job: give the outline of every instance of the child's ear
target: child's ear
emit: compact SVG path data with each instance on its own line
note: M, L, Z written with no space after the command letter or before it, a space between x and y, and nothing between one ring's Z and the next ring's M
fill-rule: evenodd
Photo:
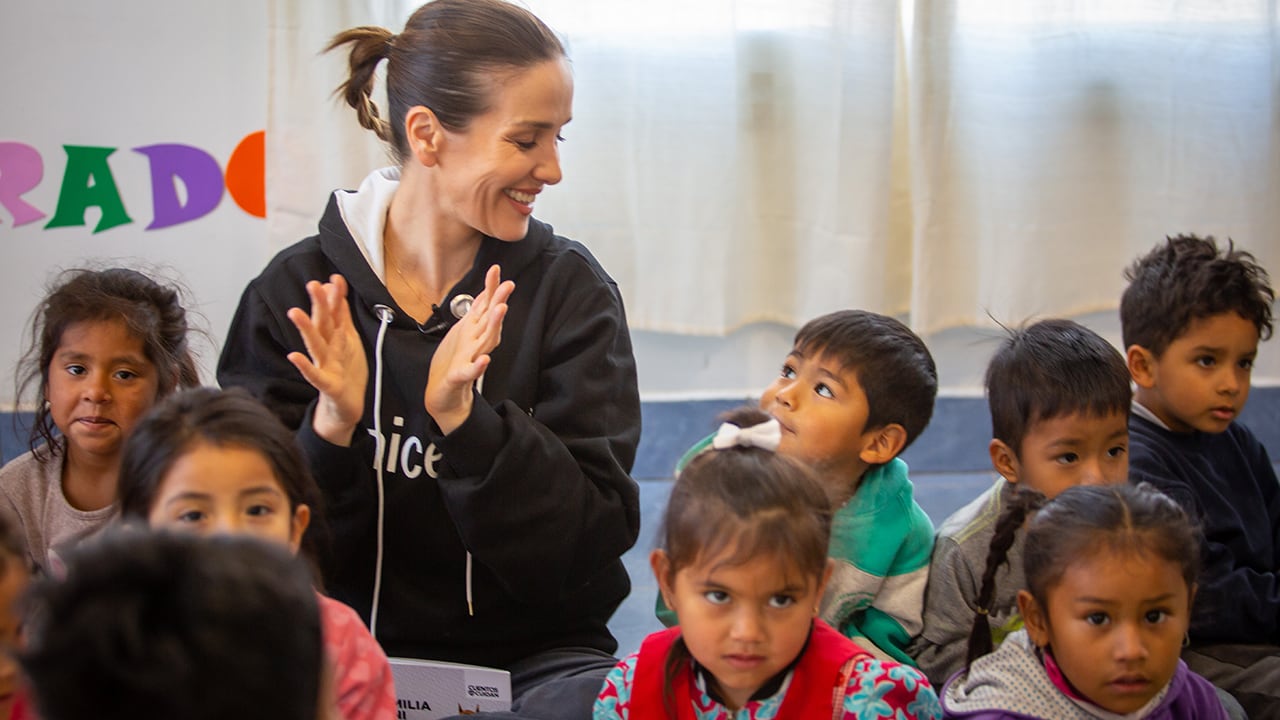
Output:
M1154 387L1156 380L1156 363L1157 359L1151 351L1141 346L1135 344L1128 347L1126 353L1126 363L1132 379L1139 387L1146 388Z
M880 465L888 462L898 455L906 445L907 435L905 428L898 423L892 423L872 431L864 435L864 444L859 456L862 461L870 465Z
M1042 648L1049 644L1049 636L1047 615L1028 590L1020 590L1017 595L1017 602L1028 636L1035 645Z
M1010 483L1018 483L1019 469L1016 453L1004 442L998 439L991 439L989 446L989 453L994 469Z
M656 549L651 552L649 559L651 567L658 584L664 602L670 610L677 613L677 608L673 601L674 597L670 560L664 550Z
M406 112L404 120L407 140L410 152L422 166L430 167L437 164L439 152L444 139L444 127L432 109L419 105L411 108Z
M294 510L293 517L291 523L291 529L289 545L291 551L295 554L298 552L302 538L309 525L310 517L310 507L304 504L299 504Z

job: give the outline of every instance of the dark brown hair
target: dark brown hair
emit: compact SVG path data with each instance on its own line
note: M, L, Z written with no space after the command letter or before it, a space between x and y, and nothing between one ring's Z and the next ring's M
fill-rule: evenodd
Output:
M16 397L22 398L33 385L37 385L35 418L29 436L30 449L42 460L58 454L62 448L62 436L56 432L46 400L50 364L61 343L64 332L72 325L83 322L121 322L136 337L141 340L146 357L156 367L160 398L179 387L199 386L199 376L188 343L189 325L180 290L176 286L163 284L134 269L111 268L101 270L73 269L60 273L31 318L29 345L21 361Z
M1030 428L1039 422L1076 413L1098 418L1113 414L1128 416L1132 395L1130 375L1124 358L1116 348L1092 330L1067 319L1046 319L1020 329L1011 329L988 365L985 382L994 438L1003 442L1021 459L1021 441Z
M1225 249L1220 250L1212 236L1179 235L1170 237L1134 262L1123 274L1129 283L1122 295L1120 312L1123 340L1126 347L1137 345L1158 356L1196 320L1233 311L1255 325L1263 341L1272 334L1272 304L1275 298L1266 270L1259 265L1251 253L1236 249L1229 238Z
M699 562L715 560L721 565L735 566L762 556L777 556L791 563L798 572L818 583L826 568L832 510L825 488L805 465L770 450L737 446L721 450L709 449L691 459L674 484L659 533L660 547L667 554L669 580L681 569ZM672 682L678 673L686 671L690 657L687 647L681 639L674 644L665 662L664 696L670 706ZM771 420L767 414L752 406L726 413L724 421L742 427L750 427Z
M489 75L496 72L519 70L566 55L562 43L548 27L528 10L504 0L435 0L418 8L410 17L399 36L382 27L360 26L337 34L325 48L325 52L349 44L349 78L336 90L357 113L361 126L371 130L390 145L397 161L403 163L409 152L403 121L409 109L420 104L432 110L443 125L453 130L465 130L472 118L488 110L492 90ZM372 97L376 67L383 59L387 59L386 82L390 121L382 119Z

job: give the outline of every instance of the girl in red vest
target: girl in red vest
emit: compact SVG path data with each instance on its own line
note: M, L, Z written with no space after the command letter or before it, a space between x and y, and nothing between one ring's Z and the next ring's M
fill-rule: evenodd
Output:
M815 617L831 567L826 556L832 511L825 490L805 466L774 453L781 433L778 423L753 408L736 411L721 428L709 450L694 458L677 478L665 514L660 546L649 558L665 602L678 615L679 626L648 636L639 651L620 662L609 674L594 707L594 720L667 718L679 720L904 719L936 719L942 715L937 698L927 680L916 669L874 657Z

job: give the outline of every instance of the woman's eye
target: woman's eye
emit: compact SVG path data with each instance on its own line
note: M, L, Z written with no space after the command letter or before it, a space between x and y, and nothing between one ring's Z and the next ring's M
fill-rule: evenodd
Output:
M819 384L815 387L815 391L819 396L827 398L834 398L835 396L833 392L829 386L825 384Z
M718 605L723 605L729 601L729 597L726 592L713 590L704 593L704 597L713 604Z
M775 595L769 599L769 607L777 609L782 609L790 607L795 604L795 597L788 595Z
M526 140L519 140L513 139L512 141L515 145L523 150L533 150L537 145L536 141Z

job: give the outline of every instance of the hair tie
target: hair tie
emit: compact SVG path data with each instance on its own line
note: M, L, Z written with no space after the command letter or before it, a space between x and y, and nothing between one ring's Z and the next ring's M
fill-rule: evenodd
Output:
M771 419L765 422L749 427L744 428L730 423L723 423L719 428L712 442L712 447L719 450L737 446L744 447L753 447L775 452L781 440L781 430L780 425L776 419Z
M984 616L990 615L988 609L984 607L979 607L976 611L977 615Z

